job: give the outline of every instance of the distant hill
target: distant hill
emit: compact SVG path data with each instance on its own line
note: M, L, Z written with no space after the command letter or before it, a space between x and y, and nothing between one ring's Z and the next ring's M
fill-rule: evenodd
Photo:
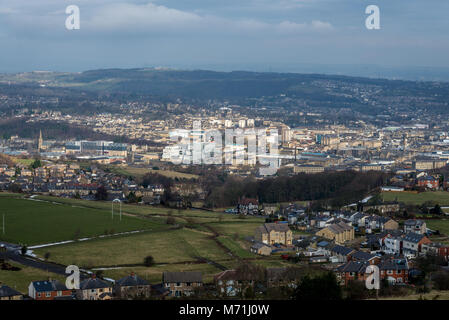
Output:
M309 108L343 108L364 113L375 114L392 105L409 110L430 110L434 112L447 112L449 97L449 82L431 82L377 79L336 75L252 72L244 71L221 72L202 70L188 70L146 69L115 69L93 70L80 73L42 73L36 72L11 75L0 74L0 89L7 92L12 90L19 95L42 96L46 95L76 102L94 96L121 101L150 97L160 101L174 101L181 98L183 102L206 102L212 100L226 101L236 104L257 106L259 101L263 105L273 105L293 109L300 104ZM77 112L92 112L96 107L79 102ZM288 106L281 101L280 96L293 100ZM271 100L259 100L263 97L277 97Z
M401 85L402 81L388 81L390 80L312 74L278 73L266 73L241 71L225 72L218 72L201 70L185 71L142 69L108 69L87 71L79 74L59 75L54 78L59 82L68 85L97 90L104 90L112 92L121 92L162 96L177 96L185 98L212 99L255 98L265 96L273 96L283 94L298 94L306 96L313 96L326 94L325 90L313 85L314 81L324 81L328 80L341 81L374 85L383 85L387 83Z

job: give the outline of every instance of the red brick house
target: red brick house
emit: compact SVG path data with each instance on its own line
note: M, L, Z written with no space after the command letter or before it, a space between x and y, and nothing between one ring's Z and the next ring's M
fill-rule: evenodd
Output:
M341 285L347 285L351 281L365 281L368 275L366 273L366 268L370 265L368 262L354 261L350 261L336 268L335 271L338 280Z
M64 298L70 298L72 295L72 290L67 289L65 285L60 282L56 280L51 280L47 281L37 281L31 282L29 286L28 295L32 298L36 300L52 300Z
M408 283L408 272L409 268L405 259L386 259L378 264L381 280L386 280L393 284L404 283ZM351 281L365 281L370 274L366 274L366 268L371 264L367 261L364 262L360 261L350 261L334 269L338 280L341 285L347 285Z
M422 177L418 178L417 182L417 186L420 187L430 189L438 189L439 187L439 179L436 178L432 176L424 176L426 177Z
M393 284L408 283L408 274L409 268L407 263L405 260L397 259L388 260L383 262L379 265L380 272L380 276L382 280L386 280Z

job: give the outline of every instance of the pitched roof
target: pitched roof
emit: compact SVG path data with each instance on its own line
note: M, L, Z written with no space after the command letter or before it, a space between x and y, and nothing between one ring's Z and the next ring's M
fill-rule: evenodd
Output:
M340 222L336 224L332 224L327 227L331 232L338 234L343 232L352 230L353 228L347 224L342 222Z
M424 235L411 232L410 232L406 234L405 235L403 239L404 241L416 243L420 242L420 241L427 236Z
M202 282L202 273L200 272L164 272L163 275L163 282L166 283L189 282Z
M409 220L404 221L404 225L409 226L422 226L424 223L424 221L418 219L418 220L413 219L409 219Z
M365 273L367 266L371 265L368 262L364 261L350 261L336 268L337 273L338 272L348 272Z
M57 280L52 280L48 281L36 281L32 282L33 287L34 287L36 292L40 292L59 291L63 291L68 290L66 286Z
M3 297L10 297L15 296L22 295L21 293L5 285L1 286L0 287L0 298Z
M331 252L338 254L343 255L345 256L354 251L354 249L338 245L335 245L331 250Z
M85 280L80 283L80 288L81 290L92 289L107 288L111 286L106 282L97 278L90 278Z
M288 224L284 223L265 223L264 225L259 227L259 231L262 233L269 233L273 230L279 232L286 232L290 231Z
M370 253L365 252L361 251L357 251L350 255L355 259L361 261L368 261L376 257L376 256Z
M128 276L123 278L116 281L116 285L121 286L129 287L130 286L135 286L150 285L150 283L134 274L132 274Z
M387 260L383 261L378 265L381 271L382 270L407 270L409 269L406 260L402 259L390 259L392 260Z
M389 235L393 237L399 237L403 235L403 231L401 230L385 230L379 234L379 238L383 238Z

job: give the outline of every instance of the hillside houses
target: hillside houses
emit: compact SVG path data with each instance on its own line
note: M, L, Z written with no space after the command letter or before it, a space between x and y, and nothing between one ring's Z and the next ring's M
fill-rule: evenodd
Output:
M376 215L377 214L368 214L360 212L357 212L352 215L349 218L353 225L359 229L364 229L368 234L376 230L384 231L385 230L395 230L399 228L399 224L394 220L388 217Z
M237 211L238 213L248 215L246 214L257 215L259 212L259 203L257 199L244 198L239 200L239 202L237 206Z
M203 285L202 275L201 272L164 272L162 282L165 289L168 290L168 297L176 297L189 296L193 295L195 289L202 287Z
M414 233L420 234L424 234L428 231L427 230L426 222L422 220L416 219L410 219L405 221L404 222L404 232L407 233L411 232Z
M280 245L291 246L292 244L292 232L289 227L287 223L265 223L265 224L257 228L255 232L255 241L269 245L282 244Z
M354 228L351 226L343 222L332 224L315 233L318 236L320 236L326 239L332 240L338 244L342 244L348 241L352 241L355 237L354 232Z
M98 278L93 274L91 277L85 280L80 283L80 289L78 289L76 293L78 299L83 300L107 300L111 299L112 295L112 286L107 282Z
M398 255L402 254L411 257L416 257L422 254L425 254L422 249L423 244L429 244L432 242L424 235L411 232L406 233L400 232L395 233L387 233L383 237L379 239L380 244L383 251L389 254Z
M9 287L10 286L2 285L0 283L0 301L3 300L23 300L23 294Z
M409 266L406 259L400 259L388 256L379 261L378 265L380 272L380 276L381 280L387 280L391 284L396 284L407 283L408 281ZM361 281L365 281L369 275L365 271L370 264L366 261L350 261L341 265L334 270L341 285L347 285L351 281L357 280Z
M108 200L118 199L126 201L128 195L132 192L137 197L145 198L145 202L150 203L160 203L160 197L165 193L165 188L160 185L148 185L147 187L139 186L120 175L98 169L93 166L90 170L80 169L79 165L73 164L49 164L32 170L28 169L17 170L16 168L6 169L0 170L0 190L7 190L14 185L23 192L28 193L38 193L63 197L77 197L88 200L93 200L96 192L99 186L104 186L110 196Z
M72 298L72 290L67 289L67 287L63 284L57 280L50 280L46 281L35 281L30 283L28 290L28 296L35 300L55 300L67 298Z
M132 273L128 276L120 279L115 282L114 289L115 294L118 299L123 299L144 298L149 298L151 295L151 286L149 282L141 278L134 273Z

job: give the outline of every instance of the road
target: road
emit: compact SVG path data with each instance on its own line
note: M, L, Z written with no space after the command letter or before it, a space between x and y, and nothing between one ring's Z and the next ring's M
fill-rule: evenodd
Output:
M53 273L58 274L64 276L69 276L65 272L66 266L54 264L49 262L41 261L26 257L13 251L8 251L0 253L0 259L9 260L25 266L39 269L44 271ZM87 278L90 276L81 272L80 277L82 280Z

